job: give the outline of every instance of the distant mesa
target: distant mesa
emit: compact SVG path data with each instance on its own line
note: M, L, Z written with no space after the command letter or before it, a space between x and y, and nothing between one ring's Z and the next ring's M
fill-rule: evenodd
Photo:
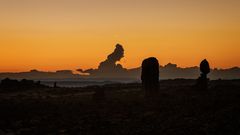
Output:
M177 64L168 63L168 64L164 66L166 68L173 69L177 68Z
M23 79L21 80L16 80L7 78L2 80L1 79L0 86L0 90L2 91L6 90L10 92L11 91L17 91L26 90L30 90L36 88L34 89L40 88L44 88L48 86L46 86L41 84L40 81L35 82L32 80Z
M10 78L17 79L54 79L63 78L61 79L68 78L77 78L80 76L76 74L75 74L70 70L61 70L54 72L49 72L39 71L35 69L33 70L32 70L28 72L11 73L0 73L0 79Z

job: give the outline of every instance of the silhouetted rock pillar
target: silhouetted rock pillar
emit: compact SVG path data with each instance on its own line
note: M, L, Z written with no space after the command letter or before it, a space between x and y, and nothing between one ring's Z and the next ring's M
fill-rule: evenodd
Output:
M206 90L208 88L208 84L209 80L207 77L207 74L210 73L210 67L208 62L205 58L200 64L200 69L201 73L199 78L198 79L197 86L198 84L199 89L201 89Z
M152 57L145 59L142 63L142 72L141 77L143 88L145 91L145 96L148 98L154 97L158 94L159 84L159 64L157 59L153 57Z
M54 82L54 88L57 88L57 82Z

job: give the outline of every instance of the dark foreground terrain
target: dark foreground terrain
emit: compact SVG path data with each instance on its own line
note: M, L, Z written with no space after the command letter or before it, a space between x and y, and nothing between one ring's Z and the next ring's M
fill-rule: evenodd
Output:
M120 84L101 86L102 87L95 86L83 88L43 88L28 90L20 90L12 91L1 90L0 95L0 134L19 134L26 135L30 134L43 135L48 134L53 135L58 134L62 135L67 134L94 135L96 134L103 135L148 135L152 134L167 135L236 135L240 134L240 80L230 81L226 81L220 80L211 82L209 90L198 90L191 86L196 82L193 80L170 80L160 82L160 92L157 100L148 100L144 99L144 93L141 89L140 84ZM105 98L94 98L94 91L105 90Z

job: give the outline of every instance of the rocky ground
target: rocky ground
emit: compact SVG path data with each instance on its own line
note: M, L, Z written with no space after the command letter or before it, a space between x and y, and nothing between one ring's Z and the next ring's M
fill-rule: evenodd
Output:
M199 90L193 87L195 80L169 80L160 82L160 92L155 100L146 100L139 84L118 84L102 86L95 86L83 88L44 88L29 90L18 90L9 92L4 90L0 90L0 134L7 134L11 135L17 134L28 135L32 134L41 135L48 134L53 135L58 134L62 135L67 134L94 135L146 135L150 134L171 135L236 135L240 134L240 80L230 81L219 80L210 82L209 90ZM97 98L95 92L105 90L105 97Z

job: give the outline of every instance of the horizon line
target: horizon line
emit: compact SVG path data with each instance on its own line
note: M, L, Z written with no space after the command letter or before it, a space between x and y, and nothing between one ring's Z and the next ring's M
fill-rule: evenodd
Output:
M0 75L2 73L19 73L30 72L34 71L43 72L47 72L52 73L62 71L70 71L74 74L81 74L81 72L77 70L81 68L71 69L64 69L48 70L43 70L34 68L32 69L25 70L19 71L0 71ZM185 69L188 68L195 68L195 67L199 68L199 66L189 66L183 67L177 66L177 64L171 63L171 62L165 65L160 65L159 68L163 67L161 68L163 68L170 64L172 65L176 65L176 69L177 68ZM233 66L231 67L224 68L218 67L211 67L210 66L211 70L216 70L214 69L221 70L225 70L235 68L240 68L239 66ZM126 68L124 69L130 70L132 69L141 68L141 66L137 66L139 67ZM98 69L96 68L87 68L83 70L92 69Z

